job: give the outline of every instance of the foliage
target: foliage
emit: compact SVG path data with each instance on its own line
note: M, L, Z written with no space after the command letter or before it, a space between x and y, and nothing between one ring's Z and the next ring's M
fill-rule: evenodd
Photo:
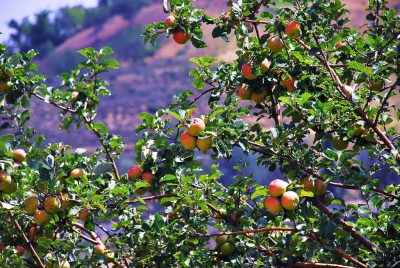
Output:
M0 138L0 185L1 193L0 262L10 267L49 265L66 260L74 267L97 267L108 262L127 267L351 267L396 267L400 264L399 185L394 183L385 185L374 175L380 171L392 172L394 179L399 177L399 133L394 124L400 113L394 103L397 99L399 86L399 18L396 10L388 9L384 1L370 1L367 29L362 33L346 26L346 11L340 1L254 1L228 1L229 10L214 19L187 0L172 0L166 7L177 20L171 27L160 21L147 26L144 39L153 42L162 33L171 34L178 28L192 35L191 42L196 47L207 46L202 39L202 24L214 26L213 36L237 41L237 59L229 64L207 56L190 59L197 67L190 72L196 93L186 90L175 96L175 102L153 114L141 113L142 123L137 126L136 162L126 175L119 172L116 162L125 145L119 136L109 133L107 126L95 120L100 97L110 95L107 82L101 79L101 74L118 67L118 62L110 57L112 50L106 47L98 51L90 47L78 52L86 59L70 72L59 74L62 81L57 87L49 87L31 62L36 52L10 54L4 45L0 46L1 77L0 112L4 121ZM218 163L224 159L230 159L235 149L255 157L258 164L269 171L280 170L288 183L284 188L301 197L298 207L273 214L264 209L264 201L271 193L269 187L255 183L255 177L246 175L249 163L239 160L235 167L236 175L232 184L223 186ZM84 127L98 138L101 146L92 153L63 144L45 144L45 139L29 126L31 98L60 109L60 128L67 130L72 126ZM204 167L200 151L184 149L179 139L186 127L192 128L195 116L206 124L193 140L212 137L211 161ZM50 195L66 202L45 224L38 226L24 208L24 201L33 194L39 197L41 211L45 199ZM299 180L308 175L311 182L327 185L332 189L353 189L361 194L361 202L354 203L337 197L329 201L324 190L307 190L305 183ZM265 96L260 102L240 99L234 92L244 84L252 95ZM285 26L291 21L300 21L301 33L300 38L291 38L285 34ZM271 53L267 40L273 35L283 39L284 49ZM251 64L252 81L244 78L240 70L243 64ZM196 104L202 98L208 98L208 111L200 111ZM368 166L358 158L366 152L375 164ZM21 160L13 151L18 148L25 148L28 157ZM287 78L296 80L294 90L281 83ZM6 182L6 173L11 176L10 188L1 188ZM267 70L260 68L266 58L272 63ZM28 251L23 255L17 249L22 244Z

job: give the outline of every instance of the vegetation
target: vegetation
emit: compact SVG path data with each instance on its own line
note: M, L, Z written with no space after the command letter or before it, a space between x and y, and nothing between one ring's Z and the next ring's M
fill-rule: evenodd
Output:
M88 48L78 51L86 59L70 72L60 74L62 81L58 86L49 87L32 62L36 51L11 54L5 45L0 45L0 113L3 120L0 146L0 263L8 267L96 267L111 263L119 267L396 267L400 264L399 184L382 184L376 174L382 171L399 176L399 133L395 126L400 114L394 103L399 93L399 16L382 1L370 0L367 29L362 34L347 26L346 11L340 1L280 1L279 5L267 0L226 1L230 10L214 18L192 5L190 0L163 1L168 20L147 25L144 39L153 43L160 34L178 34L177 43L204 47L201 25L212 24L214 38L235 39L238 45L237 58L231 64L208 57L191 58L197 67L190 72L198 93L187 90L175 96L175 102L153 114L141 113L142 123L136 127L137 135L135 163L125 172L118 169L116 161L126 146L120 136L110 133L104 124L96 120L99 97L110 95L107 82L102 79L102 74L118 67L118 62L109 56L114 52L108 46L98 50ZM61 129L67 130L73 126L85 128L98 138L100 146L93 152L72 148L64 143L46 144L44 137L28 124L31 115L30 106L32 99L59 108ZM280 170L282 178L265 178L271 184L257 184L246 168L252 163L239 160L235 167L236 175L232 184L223 186L218 163L232 157L235 149L253 156L257 163L269 171ZM327 189L357 190L362 196L361 202L353 203L334 196ZM204 151L211 155L212 163L207 166L200 161ZM369 166L358 159L365 153L375 162ZM203 98L208 100L207 110L201 111L196 105ZM260 120L270 122L268 127L261 128ZM157 210L145 205L159 203ZM246 119L258 118L256 124Z

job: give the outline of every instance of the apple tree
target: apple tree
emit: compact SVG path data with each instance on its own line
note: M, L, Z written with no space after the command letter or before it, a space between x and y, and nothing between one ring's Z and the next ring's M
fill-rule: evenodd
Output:
M152 114L142 112L142 123L136 127L135 159L128 170L120 170L118 159L126 146L121 137L112 133L96 117L101 98L111 94L102 74L118 67L118 62L111 58L112 49L107 47L98 50L88 48L78 51L85 59L71 72L59 74L60 84L50 86L32 61L37 52L10 54L5 45L0 45L0 112L1 118L0 157L0 263L7 267L338 267L398 267L400 263L399 155L398 106L400 59L400 19L396 10L388 8L385 0L369 0L365 28L360 32L349 26L348 12L340 1L279 0L248 0L226 1L226 10L213 18L191 0L163 0L166 22L156 22L145 27L144 41L154 43L159 36L168 35L179 45L188 44L200 49L208 46L203 31L205 24L212 27L212 37L236 43L236 58L230 63L211 57L197 57L189 60L196 66L191 72L194 90L183 90L174 97L174 102ZM60 128L67 131L72 127L85 128L99 140L99 147L92 152L74 148L62 142L51 144L29 124L32 102L53 106L59 111ZM222 160L235 160L230 183L223 183L224 175L219 166ZM250 167L252 163L265 170L264 178L255 178ZM349 189L360 197L356 201L343 197ZM280 176L271 176L272 172L279 172ZM237 155L245 156L237 161Z

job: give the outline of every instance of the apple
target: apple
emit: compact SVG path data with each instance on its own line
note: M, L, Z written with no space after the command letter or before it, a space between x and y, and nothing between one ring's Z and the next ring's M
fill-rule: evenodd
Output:
M271 213L275 214L281 212L283 208L279 199L279 198L271 196L268 196L264 201L264 207Z
M246 63L242 65L242 69L241 70L243 77L244 77L249 80L253 80L257 78L257 75L254 74L252 70L252 66L250 64Z
M261 73L264 73L268 71L270 67L271 63L266 57L262 62L261 65Z
M165 22L168 27L172 27L175 23L175 17L171 15L166 18Z
M195 136L196 136L201 132L205 130L205 125L204 121L200 118L192 118L191 121L190 126L189 124L187 132L188 131L190 135Z
M8 90L9 89L9 85L8 83L4 81L0 81L0 93L2 93Z
M89 214L89 209L85 208L86 209L81 209L78 213L78 217L82 222L86 222L88 218Z
M198 149L205 153L209 150L211 149L213 140L212 139L211 135L210 137L202 137L197 139L197 145Z
M192 136L187 130L183 132L180 138L180 141L183 147L188 150L192 150L196 148L197 144L196 139L197 141L197 138L193 136Z
M95 245L95 250L96 252L101 254L105 254L105 250L106 250L105 246L102 244L99 244Z
M0 171L0 191L8 191L6 190L13 186L11 185L13 184L11 176L4 172Z
M327 187L325 182L319 179L315 180L315 189L314 193L316 196L320 196L324 194L326 191L326 187Z
M59 209L61 207L61 203L59 199L58 198L53 196L50 196L46 198L44 202L44 206L45 210L49 213L56 213Z
M348 140L345 140L338 136L334 136L332 140L332 144L334 148L335 149L339 151L345 150L348 146L349 144Z
M78 99L79 95L79 92L75 91L74 90L71 94L72 100L74 100Z
M37 196L36 195L32 195L27 198L25 202L24 207L25 212L31 215L33 215L37 210L39 205L39 201Z
M282 180L278 179L274 179L274 180L270 182L269 187L269 191L272 196L277 197L283 195L286 191L288 184L288 183Z
M296 86L295 85L295 79L291 78L293 77L287 76L283 79L282 84L282 86L288 90L290 92L294 92Z
M262 92L252 92L251 96L251 100L257 103L261 103L262 102L266 99L267 93L264 91L260 91Z
M80 168L77 168L73 169L70 173L70 177L73 178L79 178L86 175L86 173L84 169Z
M35 238L36 228L37 227L33 226L29 229L28 235L31 240L34 240Z
M154 175L153 176L152 172L144 172L142 176L142 179L148 183L149 185L153 185Z
M281 198L281 203L284 208L288 210L294 210L299 204L300 199L297 193L293 191L288 191L284 193Z
M242 99L245 100L249 100L251 97L251 91L250 87L246 84L241 84L236 87L236 95Z
M230 217L233 222L237 222L238 217L238 213L239 212L235 211L230 215Z
M114 261L115 256L114 252L106 252L104 255L105 260L109 263Z
M72 204L70 200L68 199L70 198L68 193L64 192L62 193L61 194L61 208L66 209L66 210L71 208L72 206Z
M300 184L304 186L303 190L308 191L314 192L315 190L315 182L312 178L312 177L308 176L310 177L304 177L300 180Z
M336 43L335 42L335 46L334 44L335 48L339 49L339 48L347 46L346 45L346 44L340 41Z
M227 256L232 255L234 253L235 249L235 247L233 243L229 242L225 242L225 243L221 245L219 249L222 255Z
M19 162L22 162L26 160L26 152L22 149L17 149L12 152L13 158L15 160Z
M184 44L190 39L191 35L186 33L182 30L179 29L174 31L173 36L174 41L178 44Z
M301 27L300 23L297 21L292 21L288 23L285 29L285 33L290 37L296 39L300 37L300 33Z
M220 235L222 236L217 236L215 240L215 241L217 245L217 247L218 247L227 242L228 242L228 240L229 236L227 235Z
M277 36L271 36L267 41L267 45L272 52L278 52L282 50L284 46L283 41Z
M16 249L16 253L18 256L22 256L25 252L25 249L23 245L18 245L14 248Z
M48 213L44 210L37 210L35 213L33 218L36 224L40 225L44 225L45 224L49 221L50 217Z
M3 189L3 193L8 194L10 194L16 191L17 187L17 184L13 182L10 182L12 183L8 185Z
M69 268L71 267L69 262L66 260L64 260L60 262L57 261L53 263L52 268Z
M128 176L129 178L134 180L138 179L142 176L143 172L142 166L141 168L139 165L132 165L134 166L129 167L128 172Z
M354 135L357 136L367 135L369 133L367 129L359 122L356 122L351 125L355 128Z
M253 32L254 28L254 26L252 22L246 21L245 24L248 30L248 32L251 32L249 33Z

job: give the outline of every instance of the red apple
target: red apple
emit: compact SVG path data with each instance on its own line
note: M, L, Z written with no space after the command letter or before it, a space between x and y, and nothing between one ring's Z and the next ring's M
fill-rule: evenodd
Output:
M304 186L303 190L308 191L314 192L315 190L315 181L311 178L313 177L304 177L300 180L300 184Z
M141 168L139 165L132 165L134 166L129 167L128 172L128 176L129 178L134 180L138 179L142 176L143 172L142 166Z
M171 15L166 18L165 22L168 27L172 27L175 23L175 17Z
M264 73L268 71L270 67L271 63L266 57L262 62L261 65L261 72Z
M325 182L319 179L318 178L315 182L315 190L314 194L317 196L321 196L321 195L325 194L326 190L326 186L327 187Z
M26 160L26 152L22 149L17 149L12 152L13 156L13 159L19 162L22 162Z
M242 99L245 100L249 100L251 96L251 91L250 87L246 84L243 84L236 87L236 95Z
M288 90L290 92L294 92L295 88L295 79L291 78L293 77L287 76L286 76L282 82L282 86Z
M277 197L269 196L264 200L264 207L271 213L275 214L281 212L283 208L280 201Z
M296 39L300 37L300 33L301 27L300 23L297 21L292 21L286 26L285 31L285 33L290 37Z
M45 210L49 213L56 213L59 209L61 207L61 203L59 199L58 198L53 196L50 196L46 198L44 202L44 206Z
M211 149L212 145L212 137L210 136L211 137L206 137L198 138L197 141L197 145L198 149L205 153L209 150Z
M253 32L254 28L254 26L252 22L246 21L245 24L248 30L248 32Z
M288 183L282 180L278 179L274 179L269 185L269 191L272 196L277 197L283 195L286 191L288 184Z
M105 254L105 250L106 250L105 246L102 244L99 244L95 245L95 250L96 252L101 254Z
M180 138L180 141L183 147L188 150L192 150L196 148L197 144L196 139L197 141L197 138L193 136L192 136L187 130L183 132Z
M201 132L205 130L205 125L204 121L200 118L193 118L191 121L190 126L189 124L187 132L188 131L190 135L195 136L196 136Z
M242 65L242 69L241 69L243 77L247 78L245 79L253 80L257 78L257 75L254 74L252 70L252 66L249 64L246 63Z
M33 195L27 198L24 205L24 209L28 214L33 215L37 210L39 205L39 201L37 196Z
M153 176L152 172L144 172L142 176L142 179L148 183L149 185L153 185L154 175Z
M269 48L272 52L278 52L282 50L284 46L283 41L277 36L272 36L268 39L267 44Z
M284 208L288 210L293 210L298 206L300 201L299 197L296 192L292 191L288 191L284 193L281 198L281 203Z
M260 91L262 92L252 92L251 96L251 100L257 103L261 103L262 102L266 99L267 93L264 91Z
M190 34L185 33L183 30L175 30L173 34L173 38L177 44L185 44L190 38L191 37Z
M49 221L50 217L48 213L44 210L37 210L34 215L34 219L35 223L39 225L43 225L47 223Z
M16 253L18 256L22 256L25 252L25 247L22 245L18 245L14 248L16 249Z

